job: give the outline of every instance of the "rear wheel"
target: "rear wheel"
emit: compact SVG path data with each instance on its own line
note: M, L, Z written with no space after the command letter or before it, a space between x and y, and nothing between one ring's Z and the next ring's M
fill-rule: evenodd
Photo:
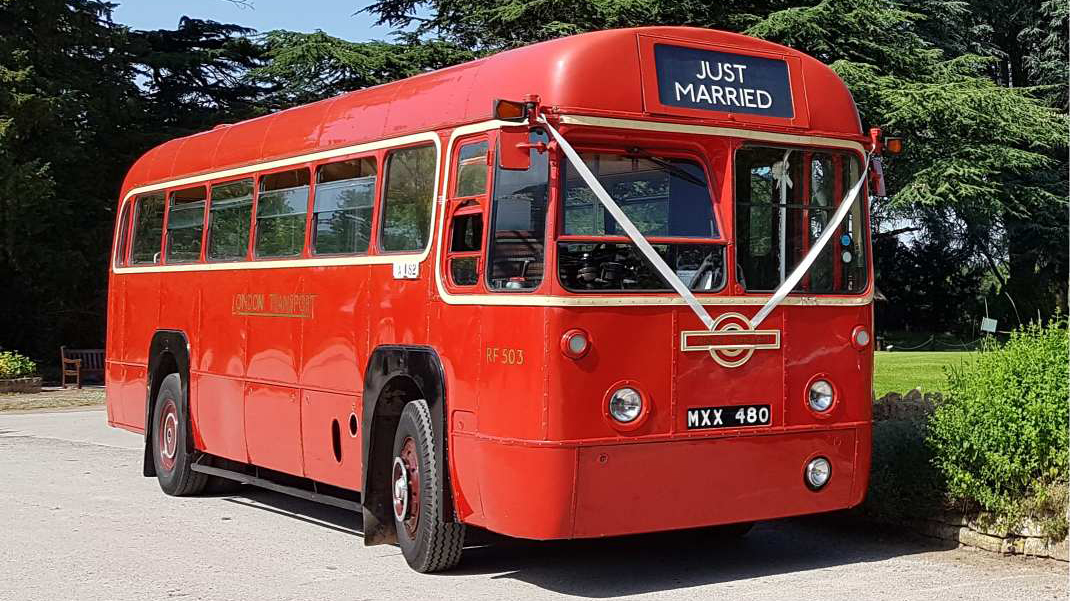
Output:
M399 545L407 562L414 570L424 573L446 570L460 562L465 533L463 524L442 519L444 501L441 484L442 474L446 467L434 451L430 412L425 400L416 400L405 406L395 435L391 473L392 504Z
M188 432L188 418L182 392L181 380L179 374L169 374L163 379L155 402L151 427L151 444L155 469L160 486L167 495L182 496L197 494L203 490L207 482L207 475L192 471L192 458L186 447L186 432Z

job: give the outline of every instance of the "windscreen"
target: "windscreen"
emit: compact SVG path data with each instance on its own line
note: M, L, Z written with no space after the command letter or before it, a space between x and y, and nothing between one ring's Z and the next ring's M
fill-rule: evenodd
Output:
M643 152L621 153L580 152L581 158L613 199L680 279L694 291L715 291L724 284L724 247L715 241L720 237L709 186L701 163L688 158L654 156ZM598 200L577 172L566 164L562 168L563 191L562 234L567 237L558 244L558 271L561 284L572 291L668 291L672 288L630 241L623 241L624 231ZM680 242L680 238L694 239L694 243Z
M737 278L747 291L773 291L790 274L821 235L847 192L860 176L860 163L857 156L846 152L811 149L747 146L737 150L735 158L735 214ZM866 227L862 202L856 202L833 238L820 254L794 291L814 293L857 293L864 290L868 273L865 252Z

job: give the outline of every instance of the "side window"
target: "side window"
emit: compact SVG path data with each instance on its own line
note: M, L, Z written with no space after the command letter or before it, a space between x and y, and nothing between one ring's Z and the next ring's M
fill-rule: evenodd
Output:
M127 247L129 237L130 225L129 220L130 212L136 201L132 201L124 204L121 214L116 223L116 227L118 231L116 246L114 250L114 267L120 267L125 263Z
M164 212L164 197L163 192L137 196L133 230L133 242L131 254L131 264L158 264L160 260Z
M488 145L486 141L463 145L459 151L457 169L457 186L455 197L465 197L485 194L488 181L488 167L487 163Z
M257 201L257 215L255 255L262 258L294 256L301 254L304 245L309 189L309 169L299 169L285 172L263 175L260 179L260 191Z
M377 173L377 165L374 156L321 165L317 172L317 181L315 191L313 223L313 254L348 254L365 253L369 250Z
M423 251L429 239L431 210L434 199L434 183L436 160L435 146L423 146L392 151L386 159L386 177L383 210L381 248L385 251Z
M463 203L456 211L451 222L451 234L448 259L450 278L455 286L471 286L478 283L479 262L483 241L483 213L481 205L473 199Z
M166 259L168 263L175 263L196 261L200 259L207 191L203 185L170 193L167 223L167 240Z
M247 257L252 206L253 179L247 179L213 185L211 190L210 223L207 256L209 260L239 260Z
M536 288L542 281L544 269L544 254L548 192L548 153L539 153L532 148L530 168L524 171L495 169L490 243L487 276L489 288L500 290L528 290ZM545 132L536 131L530 134L530 143L549 142Z

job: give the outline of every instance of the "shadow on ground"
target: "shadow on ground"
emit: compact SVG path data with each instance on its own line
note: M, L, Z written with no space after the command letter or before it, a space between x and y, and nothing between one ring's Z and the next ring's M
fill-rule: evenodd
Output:
M866 526L837 513L759 523L744 539L721 536L711 529L682 531L600 539L561 541L532 541L508 538L470 527L464 557L459 567L438 577L489 574L494 579L513 579L563 594L601 598L657 592L711 584L741 582L749 579L823 569L843 565L880 561L894 557L954 548L948 543ZM226 501L284 516L315 526L354 535L354 544L361 544L361 515L352 512L250 487L235 495L222 495Z

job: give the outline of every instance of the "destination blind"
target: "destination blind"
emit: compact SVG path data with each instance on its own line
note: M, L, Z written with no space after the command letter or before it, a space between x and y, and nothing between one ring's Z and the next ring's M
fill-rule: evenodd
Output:
M785 118L792 118L794 114L787 64L782 60L660 44L655 44L654 51L660 103L669 106L737 113L743 113Z

